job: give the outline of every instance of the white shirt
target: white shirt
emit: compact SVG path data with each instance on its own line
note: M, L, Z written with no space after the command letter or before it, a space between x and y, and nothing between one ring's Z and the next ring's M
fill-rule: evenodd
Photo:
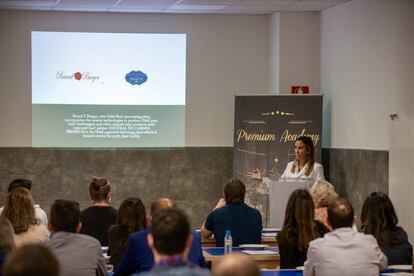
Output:
M305 174L308 167L308 163L299 171L298 172L298 167L296 166L295 170L292 174L292 167L296 164L294 163L298 161L293 161L289 162L284 172L281 176L281 178L312 178L316 181L324 180L324 177L323 168L321 164L315 162L311 174L307 176L306 174Z
M304 276L330 276L334 275L343 276L378 276L380 270L383 270L387 265L387 258L380 250L376 240L372 235L368 235L354 231L351 227L347 228L340 228L325 234L323 238L319 238L310 242L307 254L307 260L305 261Z

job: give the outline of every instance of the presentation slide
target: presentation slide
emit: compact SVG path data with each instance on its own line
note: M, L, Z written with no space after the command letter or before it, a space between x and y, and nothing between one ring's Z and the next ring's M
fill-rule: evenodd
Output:
M32 147L183 147L185 143L186 39L186 34L152 34L106 33L52 32L35 32L31 33L32 45Z

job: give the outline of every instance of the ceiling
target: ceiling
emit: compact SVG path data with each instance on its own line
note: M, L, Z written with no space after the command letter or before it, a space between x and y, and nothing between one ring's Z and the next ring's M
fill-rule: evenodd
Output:
M280 11L320 11L350 1L348 0L48 0L18 0L8 1L0 0L0 9L44 10L63 11L98 12L119 12L142 13L178 13L201 14L268 14Z

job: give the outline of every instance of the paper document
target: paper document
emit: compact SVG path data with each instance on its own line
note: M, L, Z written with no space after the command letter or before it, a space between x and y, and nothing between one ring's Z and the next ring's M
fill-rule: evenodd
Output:
M251 255L277 255L278 253L273 251L267 250L242 250L241 252Z

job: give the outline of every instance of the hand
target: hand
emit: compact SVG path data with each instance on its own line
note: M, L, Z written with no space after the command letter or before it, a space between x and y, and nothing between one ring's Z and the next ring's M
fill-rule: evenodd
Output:
M257 180L262 181L262 175L259 169L256 169L256 170L252 172L248 172L247 174L247 178L253 179Z
M224 198L220 198L217 204L214 208L215 209L217 209L225 206L226 204L226 202Z

